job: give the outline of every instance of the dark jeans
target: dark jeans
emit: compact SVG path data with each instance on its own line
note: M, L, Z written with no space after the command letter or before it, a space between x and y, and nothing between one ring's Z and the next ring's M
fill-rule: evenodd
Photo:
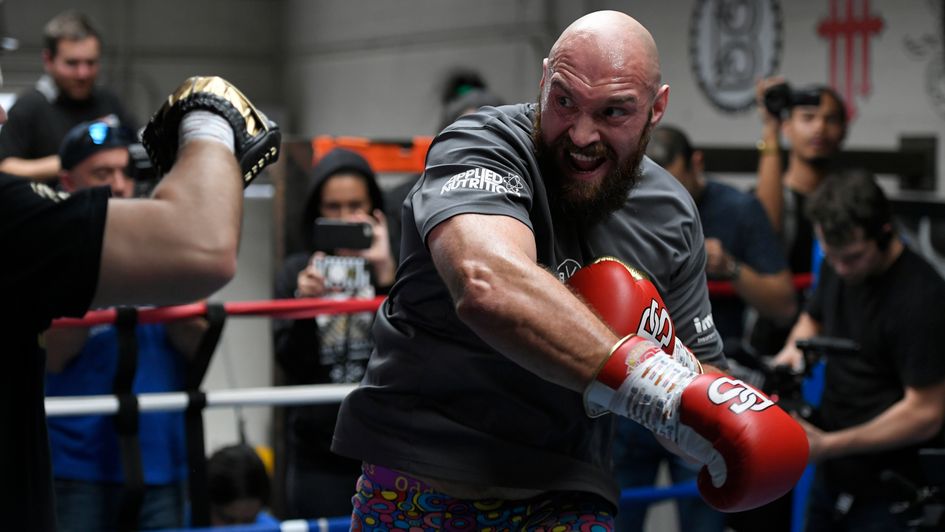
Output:
M909 530L901 519L890 512L890 502L873 498L854 498L846 514L837 510L838 500L841 496L840 492L828 485L822 474L818 471L815 476L810 494L806 530L808 532L893 532Z
M669 466L672 482L677 483L693 480L697 475L697 469L668 451L661 445L649 431L637 423L623 418L618 418L616 422L616 435L614 445L615 472L620 489L633 487L654 486L660 464L665 461ZM688 532L721 532L724 528L725 515L711 508L699 498L680 498L675 500L679 522L679 529ZM648 503L622 503L616 519L616 532L634 532L643 530Z
M59 532L71 532L108 531L117 530L122 488L120 484L91 482L77 480L55 479L56 507ZM139 516L139 530L171 528L183 527L184 487L182 483L165 486L148 486Z

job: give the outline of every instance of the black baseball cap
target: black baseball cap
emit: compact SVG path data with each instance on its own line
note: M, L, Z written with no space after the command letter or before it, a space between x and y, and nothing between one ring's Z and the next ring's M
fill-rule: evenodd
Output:
M97 152L107 149L127 147L134 142L134 136L127 128L111 125L104 121L92 121L78 124L67 133L60 145L59 154L62 169L69 170Z

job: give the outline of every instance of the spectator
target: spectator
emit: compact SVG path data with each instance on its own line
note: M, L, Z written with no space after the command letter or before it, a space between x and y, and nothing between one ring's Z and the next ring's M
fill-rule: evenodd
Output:
M211 507L211 526L225 526L239 524L277 524L277 521L264 509L268 506L271 487L270 478L261 459L254 449L243 443L222 448L213 453L208 460L207 469L209 498Z
M451 73L447 78L441 99L442 103L442 119L437 133L460 117L477 111L482 106L499 106L504 102L489 89L488 85L478 72L464 69L460 69Z
M771 317L784 321L792 318L796 312L790 276L774 235L760 205L754 197L715 180L707 179L703 173L702 152L693 149L686 135L676 127L661 125L654 130L647 148L647 155L674 175L691 195L696 203L705 236L706 272L710 279L731 281L737 293L736 297L710 296L714 326L722 337L730 372L743 378L733 360L742 356L740 345L746 303L759 306ZM623 488L655 485L659 465L667 463L672 481L676 484L693 481L698 471L692 464L670 452L639 424L623 418L616 420L615 466L618 482ZM675 501L681 531L722 531L725 525L725 516L696 498L680 498ZM617 531L642 530L649 503L632 503L623 505L617 519Z
M343 298L368 297L385 292L393 281L395 266L389 243L381 193L373 171L363 157L343 149L335 149L325 155L314 168L301 227L309 251L288 256L276 280L275 293L276 298L307 297ZM349 514L351 510L351 493L360 472L359 462L333 454L329 449L339 407L335 405L313 405L288 409L286 427L286 483L288 514L294 518L330 517ZM361 382L373 345L371 330L373 313L366 312L350 315L327 315L311 319L276 322L274 329L276 358L291 384L352 383ZM314 223L317 218L370 223L373 229L370 248L361 250L315 250ZM334 271L341 271L356 282L337 282Z
M840 150L847 133L847 113L844 101L834 89L819 85L783 91L777 114L770 112L765 104L765 95L772 87L783 86L784 79L777 77L758 81L756 92L759 112L762 119L762 138L758 143L759 155L758 178L756 194L781 241L792 274L811 272L812 266L812 250L815 243L811 225L804 215L805 200L834 168L836 155ZM750 346L756 353L767 355L777 352L783 344L790 329L760 317L751 332ZM789 145L787 167L783 167L780 140L782 133Z
M9 119L0 132L0 171L52 184L61 168L58 153L61 141L71 128L81 122L103 119L114 125L121 125L133 130L137 125L113 93L96 85L101 55L101 36L86 15L71 10L59 14L48 22L44 31L43 65L45 73L37 82L34 88L20 95L9 111Z
M706 239L706 272L709 279L731 281L736 297L710 295L714 324L722 337L726 357L756 367L758 362L746 359L743 344L743 329L746 308L751 307L763 317L783 326L789 326L798 312L791 275L765 212L756 198L714 179L707 179L703 171L703 153L692 147L688 137L678 128L663 125L655 129L646 153L677 178L695 200Z
M858 354L828 358L825 373L825 386L816 426L805 423L811 447L810 460L818 464L810 500L807 530L814 531L911 530L889 509L894 502L908 500L916 494L898 492L898 484L884 481L884 472L891 472L916 485L926 485L917 459L920 446L941 446L945 399L945 313L941 312L941 303L945 298L945 282L925 260L901 243L892 225L889 202L872 176L865 172L848 172L825 180L811 196L806 208L825 255L817 286L776 361L800 369L804 360L794 342L818 335L848 339L860 345Z
M50 419L48 423L60 531L112 530L119 527L117 509L121 503L124 483L118 434L112 416L79 416ZM138 526L142 530L177 527L183 524L184 482L187 470L183 418L181 413L141 413L139 438L146 491L139 514ZM52 329L46 332L47 360L46 396L106 395L111 393L118 362L118 340L115 326ZM129 131L99 121L79 124L66 135L59 152L63 167L60 177L63 190L72 193L94 186L110 186L113 197L128 198L133 193L133 183L126 174L129 160L128 146L133 139ZM178 391L184 388L186 357L192 356L206 327L205 319L196 318L163 324L138 325L138 365L132 390L136 393Z

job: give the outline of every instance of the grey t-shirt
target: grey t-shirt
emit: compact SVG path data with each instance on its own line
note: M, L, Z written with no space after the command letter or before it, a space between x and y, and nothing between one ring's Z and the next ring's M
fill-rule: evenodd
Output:
M428 154L425 172L405 201L400 265L397 280L377 316L374 329L376 347L361 386L342 402L332 450L344 455L418 475L486 486L552 490L576 490L599 494L616 505L620 494L611 473L612 419L608 416L591 420L584 412L581 395L536 377L487 345L458 318L447 288L436 271L424 240L437 224L461 213L500 214L518 219L534 232L538 261L565 281L576 269L596 258L586 237L587 230L574 223L553 218L530 136L535 106L524 104L486 109L461 119L438 136Z
M592 229L588 237L589 247L594 256L611 255L646 273L662 297L676 328L676 334L701 361L724 369L728 367L722 354L723 346L712 317L705 272L706 259L703 231L697 208L691 196L671 174L646 157L642 163L643 176L630 193L628 200L621 209Z

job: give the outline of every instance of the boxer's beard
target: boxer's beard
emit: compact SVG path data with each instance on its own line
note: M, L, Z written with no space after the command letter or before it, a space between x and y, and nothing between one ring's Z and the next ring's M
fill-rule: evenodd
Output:
M599 142L592 150L577 148L567 135L563 135L551 145L544 143L541 134L541 105L539 99L532 135L542 176L548 190L552 209L588 226L592 225L623 206L632 187L639 181L641 174L640 167L651 132L650 120L652 109L648 113L646 124L635 149L628 160L622 166L612 149ZM604 176L599 183L588 183L567 177L555 157L555 153L565 153L572 150L595 156L603 156L614 163L613 170Z

